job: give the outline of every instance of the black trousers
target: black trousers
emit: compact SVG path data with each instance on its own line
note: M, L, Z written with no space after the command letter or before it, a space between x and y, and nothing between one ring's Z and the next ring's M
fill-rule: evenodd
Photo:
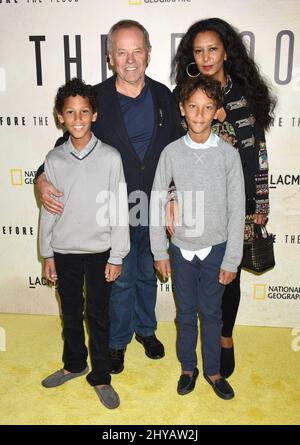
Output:
M103 253L89 254L65 254L55 253L54 257L58 279L58 290L61 302L63 321L63 333L64 341L63 358L64 368L71 372L81 372L86 368L88 352L85 343L84 322L84 310L85 309L89 333L89 342L91 363L92 367L91 371L87 376L87 381L93 386L103 384L110 384L111 378L109 372L109 302L111 285L105 281L104 273L109 255L109 250ZM84 278L86 286L86 304L84 308Z
M239 266L236 277L230 284L226 285L222 300L222 321L223 319L222 336L225 337L232 337L232 333L236 318L238 310L240 299L241 292L240 288L240 284L241 266Z

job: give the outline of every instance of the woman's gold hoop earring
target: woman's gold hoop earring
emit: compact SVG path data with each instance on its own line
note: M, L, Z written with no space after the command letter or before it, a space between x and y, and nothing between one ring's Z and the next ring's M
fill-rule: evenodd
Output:
M196 63L194 62L189 63L186 67L186 71L187 75L191 78L195 78L199 76L202 73L198 72L197 74L191 74L189 70L190 70L190 66L193 65L197 66L196 65Z

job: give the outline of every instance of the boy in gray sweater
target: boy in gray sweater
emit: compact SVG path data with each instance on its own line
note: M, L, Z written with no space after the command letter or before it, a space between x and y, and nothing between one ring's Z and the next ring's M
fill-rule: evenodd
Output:
M202 352L204 377L220 398L229 399L234 398L234 391L226 380L220 376L220 341L222 322L221 306L224 286L233 280L242 258L245 211L244 184L242 168L239 154L233 147L211 132L211 124L222 104L222 91L220 82L207 78L199 77L195 79L188 79L182 87L180 95L180 108L188 126L188 133L178 140L170 144L163 150L157 168L151 196L151 221L150 232L151 246L157 271L166 279L171 273L164 217L169 185L172 179L175 185L178 201L178 220L170 244L171 260L175 288L178 332L177 339L177 350L182 369L176 392L183 395L193 391L198 376L196 348L198 333L198 311L201 313Z
M78 79L73 79L59 89L55 101L55 107L59 123L64 125L70 135L69 139L62 145L48 152L45 163L45 175L64 194L60 199L64 205L64 212L59 215L52 214L41 207L39 240L41 254L44 258L44 269L46 277L53 282L57 280L62 309L64 345L63 356L64 367L41 382L44 387L56 387L73 378L86 374L88 370L83 320L84 308L83 288L85 279L86 287L86 313L89 329L89 338L92 370L87 376L87 381L94 387L101 402L108 408L113 409L119 406L119 397L111 385L111 378L109 372L109 303L111 283L121 275L122 259L128 254L130 246L129 236L127 192L121 158L118 151L97 139L91 131L91 126L97 116L97 97L94 88Z

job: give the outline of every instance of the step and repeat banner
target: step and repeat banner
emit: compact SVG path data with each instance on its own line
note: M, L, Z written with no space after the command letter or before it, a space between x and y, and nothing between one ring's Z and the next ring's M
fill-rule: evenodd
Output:
M1 146L0 177L1 223L0 228L1 251L0 268L0 312L39 314L58 314L59 308L56 293L43 276L42 266L37 247L39 205L34 188L35 171L62 132L56 128L53 116L53 103L57 88L71 77L80 76L88 83L96 84L112 74L107 68L104 49L105 37L112 24L123 18L138 20L149 30L152 46L151 62L146 72L149 76L173 88L170 73L171 60L182 35L192 23L200 19L217 16L229 22L246 34L246 38L262 71L272 84L279 100L274 125L267 136L270 168L270 184L271 212L267 229L276 235L276 267L267 273L256 275L242 271L242 298L238 318L238 324L274 326L300 326L300 192L300 0L294 0L234 0L207 2L200 0L0 0L0 142ZM174 320L175 310L171 282L163 283L158 282L157 319Z

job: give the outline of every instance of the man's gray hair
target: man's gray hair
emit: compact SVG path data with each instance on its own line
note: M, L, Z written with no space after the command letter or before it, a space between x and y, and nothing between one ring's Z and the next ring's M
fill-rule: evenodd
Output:
M134 27L138 29L142 32L144 36L144 40L145 44L149 51L150 49L151 51L151 45L148 31L145 29L143 25L136 21L128 19L126 19L118 22L113 25L109 31L108 35L107 36L107 42L106 47L107 51L107 55L112 51L113 41L113 33L120 29L126 29Z

